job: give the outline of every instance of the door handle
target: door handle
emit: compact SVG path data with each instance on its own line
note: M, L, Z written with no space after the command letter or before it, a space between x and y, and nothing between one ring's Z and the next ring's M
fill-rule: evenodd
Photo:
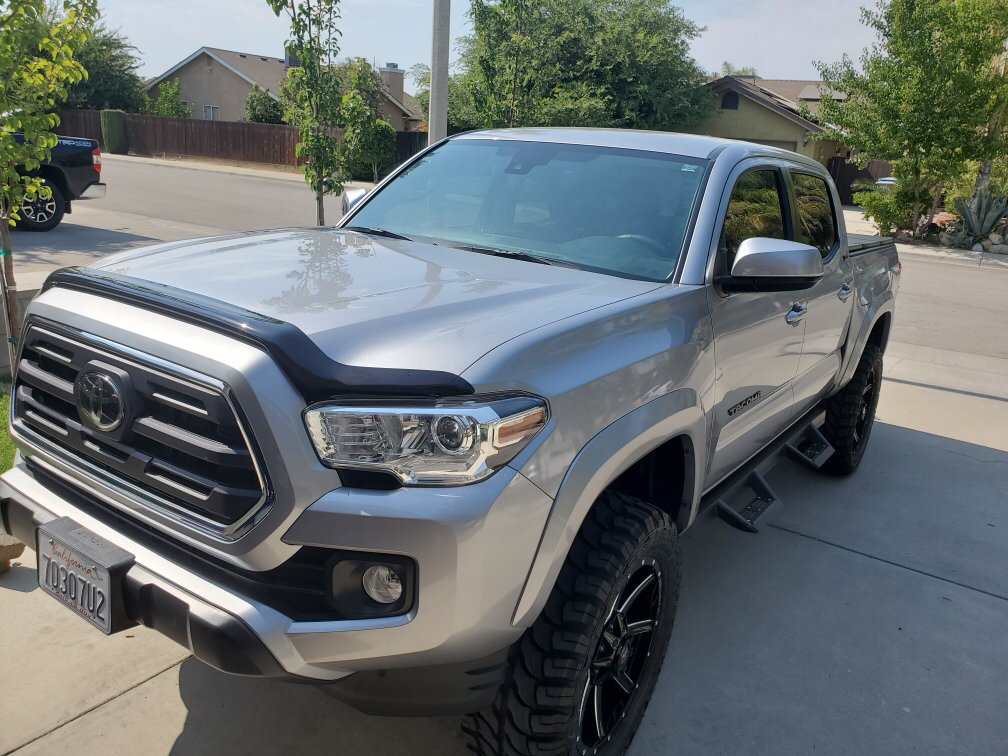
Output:
M805 317L807 313L807 308L799 304L794 304L791 309L786 315L786 322L795 327L799 325Z
M841 302L845 302L853 292L852 287L848 283L844 283L840 289L837 295Z

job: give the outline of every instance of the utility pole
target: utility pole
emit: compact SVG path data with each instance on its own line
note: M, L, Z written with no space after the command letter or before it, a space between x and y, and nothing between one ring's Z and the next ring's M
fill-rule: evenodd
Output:
M449 69L450 27L450 0L433 0L432 50L428 132L429 144L433 144L447 136L447 96Z

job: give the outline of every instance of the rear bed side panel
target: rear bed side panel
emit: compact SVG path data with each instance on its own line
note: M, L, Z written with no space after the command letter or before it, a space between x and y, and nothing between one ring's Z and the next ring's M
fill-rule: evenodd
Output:
M856 290L852 316L844 352L840 378L830 395L834 394L850 381L874 327L888 313L890 322L895 313L895 298L899 288L900 269L896 245L890 240L867 241L852 235L850 239L851 257L854 267Z

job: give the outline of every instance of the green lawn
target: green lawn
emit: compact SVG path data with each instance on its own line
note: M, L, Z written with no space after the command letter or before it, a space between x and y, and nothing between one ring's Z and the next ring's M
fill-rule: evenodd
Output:
M0 383L0 412L2 412L3 424L3 431L0 435L0 473L10 469L12 464L16 448L14 444L10 439L7 433L7 424L6 419L8 415L10 396L10 384L5 381Z

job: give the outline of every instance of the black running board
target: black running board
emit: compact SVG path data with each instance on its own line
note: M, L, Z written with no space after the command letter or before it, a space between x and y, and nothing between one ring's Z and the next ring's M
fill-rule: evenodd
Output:
M824 408L818 404L789 427L756 455L702 497L697 518L707 513L715 513L723 520L734 527L747 532L759 532L760 525L766 524L781 502L763 477L786 456L817 470L835 451L817 428L824 421Z

